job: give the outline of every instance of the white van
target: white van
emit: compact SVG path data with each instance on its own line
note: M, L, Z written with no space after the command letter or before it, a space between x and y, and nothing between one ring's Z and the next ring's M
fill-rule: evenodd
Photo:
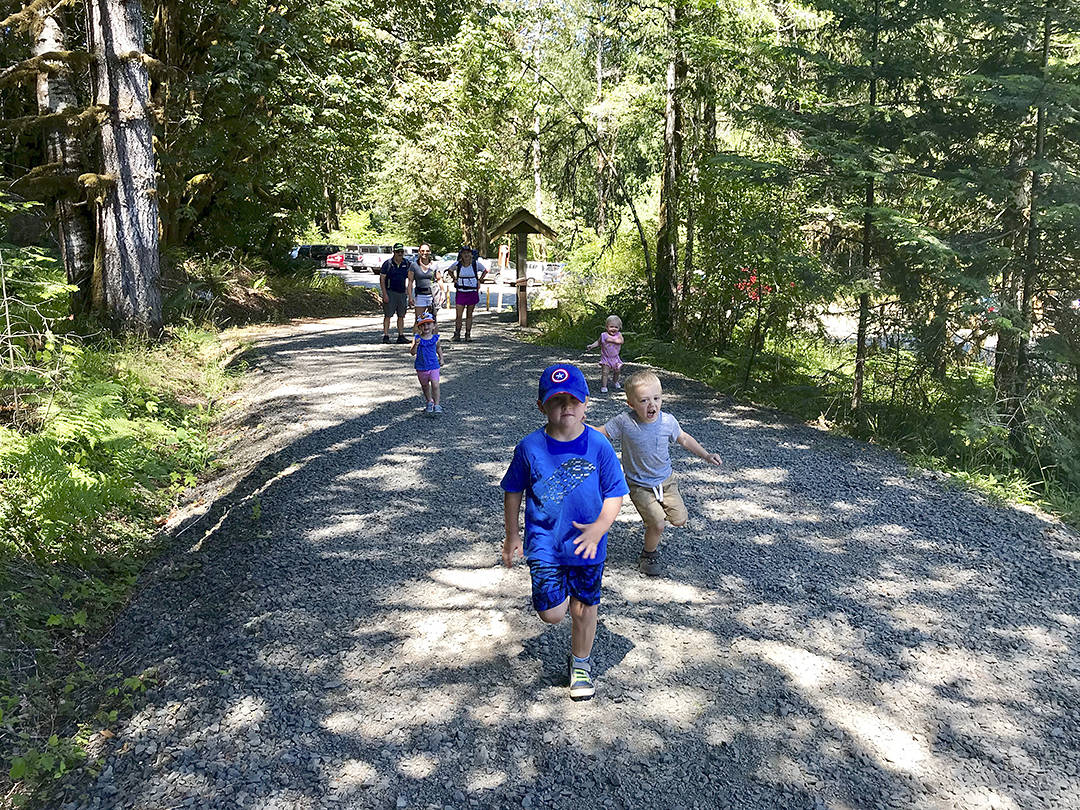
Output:
M391 259L393 254L393 245L358 245L358 250L361 256L362 265L373 273L378 274L384 261ZM410 261L414 261L418 251L418 247L412 246L405 246L405 258Z

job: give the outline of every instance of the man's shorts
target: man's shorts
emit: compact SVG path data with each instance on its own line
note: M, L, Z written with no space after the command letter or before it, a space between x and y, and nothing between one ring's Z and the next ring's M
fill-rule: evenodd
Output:
M383 306L385 318L395 314L399 317L405 317L409 305L407 292L399 292L392 290L388 290L387 293L388 300Z
M604 562L588 565L560 565L530 560L529 565L532 582L532 602L536 611L541 612L560 606L569 595L586 605L597 605L600 601L601 583L604 566Z
M657 489L662 489L663 502L661 502L653 488L628 482L631 500L641 516L646 526L662 530L666 522L676 525L685 525L688 514L677 485L672 475Z

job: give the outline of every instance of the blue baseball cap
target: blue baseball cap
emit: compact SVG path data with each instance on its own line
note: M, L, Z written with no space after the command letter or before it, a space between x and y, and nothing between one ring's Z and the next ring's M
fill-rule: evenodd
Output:
M588 387L583 373L575 366L570 364L556 364L545 369L540 378L538 398L543 405L552 397L558 394L565 393L570 395L582 402L586 402L589 392Z

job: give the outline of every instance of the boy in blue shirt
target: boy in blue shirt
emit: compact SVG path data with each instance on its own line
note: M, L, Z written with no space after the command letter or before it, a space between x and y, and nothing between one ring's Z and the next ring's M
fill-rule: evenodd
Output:
M572 618L571 651L568 661L571 700L587 700L595 694L590 657L595 636L608 529L617 517L624 497L629 491L617 457L610 443L597 430L587 429L584 420L589 391L582 372L571 364L556 364L545 369L539 381L538 408L547 416L546 426L527 435L516 446L513 459L500 484L504 492L505 541L502 554L504 566L511 567L517 554L523 553L530 567L533 605L542 621L557 625L569 610ZM523 545L517 516L525 499L525 537Z

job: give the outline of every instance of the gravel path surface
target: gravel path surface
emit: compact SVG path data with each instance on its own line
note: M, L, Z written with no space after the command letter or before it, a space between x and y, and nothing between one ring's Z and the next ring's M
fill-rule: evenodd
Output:
M761 808L1080 808L1080 541L1054 522L946 487L930 475L910 472L897 456L752 408L732 405L696 382L664 374L666 405L705 446L723 454L725 466L713 469L675 447L675 466L691 515L689 525L666 534L667 576L650 581L634 569L642 528L628 500L612 532L595 656L599 692L592 702L571 703L564 683L569 624L549 629L530 612L527 570L497 567L502 531L499 479L519 438L542 423L534 404L537 374L559 353L517 342L510 327L482 322L476 343L448 348L442 420L424 418L406 347L378 345L376 319L331 320L268 330L257 346L238 457L251 460L233 490L181 529L179 549L147 575L145 587L103 644L96 664L130 672L157 666L159 682L111 740L97 739L105 764L97 780L73 784L62 806L72 808ZM589 421L599 424L625 407L614 394L590 402ZM597 392L593 357L585 370Z

